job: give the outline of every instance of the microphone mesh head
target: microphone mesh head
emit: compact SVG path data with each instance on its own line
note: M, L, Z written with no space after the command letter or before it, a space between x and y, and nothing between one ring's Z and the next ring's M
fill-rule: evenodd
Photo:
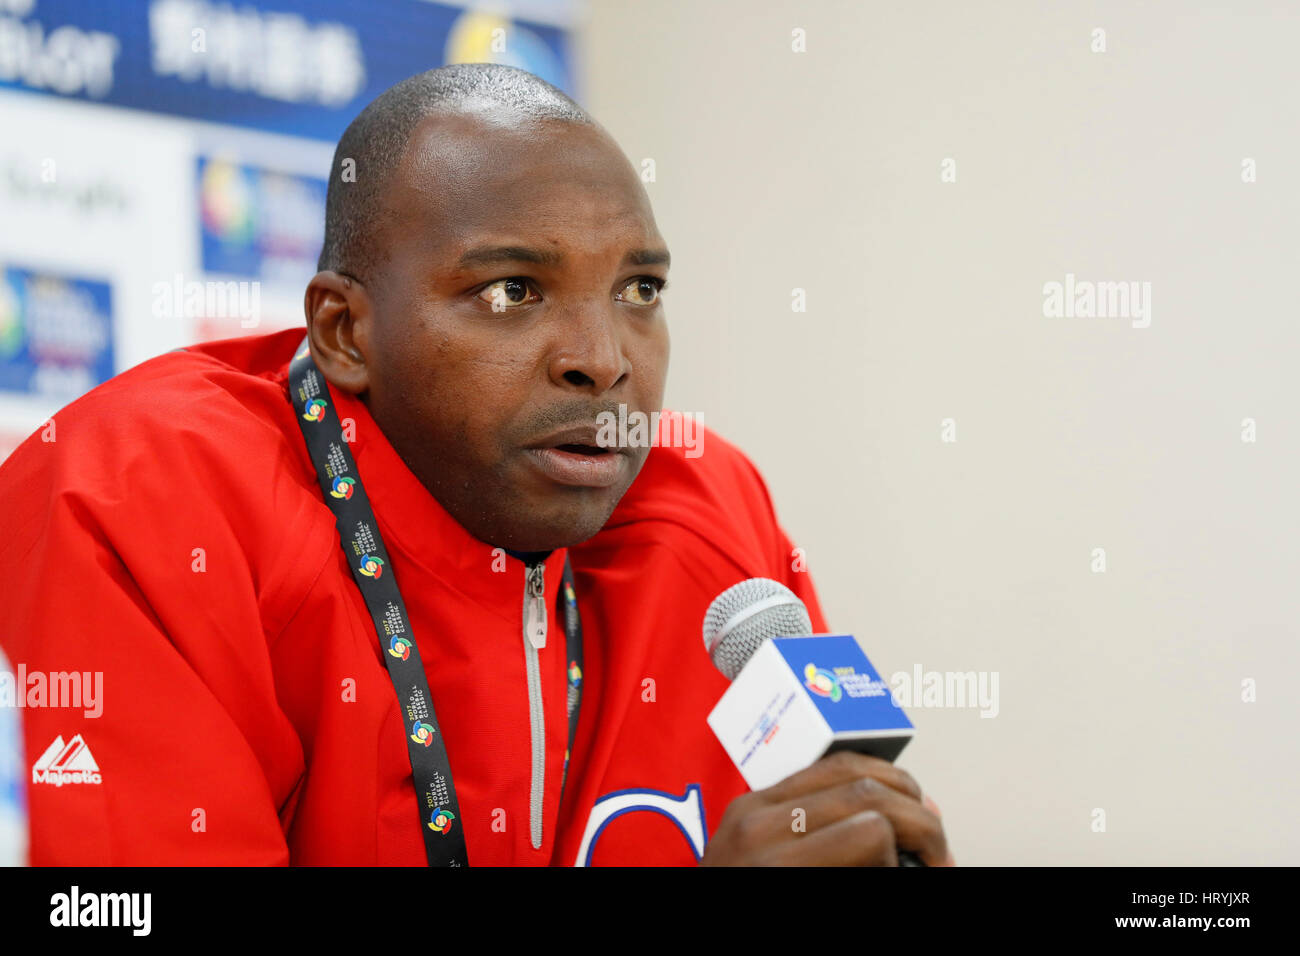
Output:
M715 598L704 617L703 636L705 647L715 665L729 679L734 679L762 643L773 637L810 635L812 628L806 605L788 588L779 582L764 578L751 578L732 586Z

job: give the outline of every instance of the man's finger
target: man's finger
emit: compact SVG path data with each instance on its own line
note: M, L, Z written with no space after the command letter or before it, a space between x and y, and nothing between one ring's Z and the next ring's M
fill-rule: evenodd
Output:
M809 794L782 808L785 820L802 822L803 833L810 834L868 810L880 811L889 819L895 831L899 848L917 852L928 865L937 866L945 864L949 856L945 834L938 816L921 804L873 778L860 778L814 794ZM796 830L796 839L807 839Z
M898 866L898 860L894 830L888 818L878 811L868 810L843 819L833 824L794 840L781 842L772 848L759 862L763 865L808 866L865 866L869 865Z
M809 794L865 777L871 777L918 802L923 795L918 784L907 772L883 759L848 751L839 751L818 761L809 767L757 793L766 803L783 804Z

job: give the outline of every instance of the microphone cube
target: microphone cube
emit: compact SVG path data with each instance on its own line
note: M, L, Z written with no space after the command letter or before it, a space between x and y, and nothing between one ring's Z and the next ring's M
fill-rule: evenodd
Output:
M893 761L914 734L914 727L851 634L772 638L760 645L707 718L708 724L752 790L764 789L803 769L828 753L845 748Z

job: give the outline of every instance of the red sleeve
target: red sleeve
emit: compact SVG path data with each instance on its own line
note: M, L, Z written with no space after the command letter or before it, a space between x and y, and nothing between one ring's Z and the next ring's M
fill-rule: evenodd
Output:
M52 747L54 760L79 735L83 744L64 766L97 768L80 774L50 766L29 778L30 856L33 865L285 864L289 855L266 778L246 740L196 668L182 656L126 568L103 540L90 539L69 508L53 518L51 532L16 562L5 560L5 573L20 596L3 629L6 654L25 669L29 705L38 703L32 677L44 674L48 699L21 710L29 769ZM69 690L56 699L50 685L79 689L50 673L80 675L80 707Z
M264 564L248 560L245 547L262 548L217 505L210 485L225 485L229 499L248 509L236 463L208 461L211 443L179 430L150 432L159 422L125 424L123 408L99 400L58 414L56 443L30 439L0 469L0 497L6 501L6 547L0 554L0 574L9 596L0 632L0 643L19 677L28 777L31 863L37 865L286 864L289 856L279 814L288 812L303 768L301 744L275 700L260 591L279 591ZM161 400L155 404L184 418L189 410Z

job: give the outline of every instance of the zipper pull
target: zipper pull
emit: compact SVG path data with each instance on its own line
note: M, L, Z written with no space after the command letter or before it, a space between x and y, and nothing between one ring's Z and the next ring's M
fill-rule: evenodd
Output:
M526 568L526 597L525 634L533 647L538 650L545 648L547 636L547 613L545 604L544 563L540 562Z

